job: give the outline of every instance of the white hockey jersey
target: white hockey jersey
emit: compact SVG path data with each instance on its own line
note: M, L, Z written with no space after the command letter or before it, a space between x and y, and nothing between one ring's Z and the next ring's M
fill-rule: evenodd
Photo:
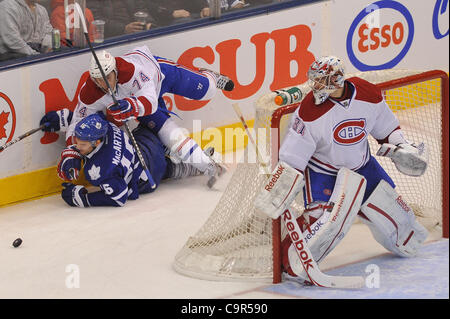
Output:
M314 171L330 175L336 175L339 169L343 167L356 170L364 166L370 158L370 151L368 141L369 134L379 141L388 137L395 129L399 128L399 122L384 100L380 90L374 85L362 79L355 77L346 80L353 85L354 90L350 99L343 102L338 102L329 98L323 103L315 106L312 91L306 96L299 107L292 115L290 126L280 148L279 158L299 170L304 171L307 166Z
M160 66L150 51L148 47L142 46L134 49L125 55L115 58L118 72L118 78L115 95L118 100L128 97L133 96L137 98L137 102L141 111L139 116L152 114L158 109L158 100L161 88L161 84L164 79ZM69 139L73 136L73 132L76 124L83 118L91 114L101 111L105 112L106 108L113 103L112 97L97 86L89 76L81 89L78 99L78 103L73 113L73 117L70 125L66 133L66 140L71 144Z

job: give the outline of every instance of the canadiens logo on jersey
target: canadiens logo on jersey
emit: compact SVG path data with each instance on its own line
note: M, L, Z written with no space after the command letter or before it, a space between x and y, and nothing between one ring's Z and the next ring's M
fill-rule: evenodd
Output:
M366 128L366 119L351 119L343 121L336 125L333 129L333 139L335 143L342 145L353 145L358 143L365 139L367 135Z

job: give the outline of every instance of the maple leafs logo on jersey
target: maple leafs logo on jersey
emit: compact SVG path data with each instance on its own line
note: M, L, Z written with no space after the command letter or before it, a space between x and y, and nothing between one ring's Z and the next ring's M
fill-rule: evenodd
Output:
M98 167L94 165L92 165L91 169L88 170L89 175L91 179L91 180L95 180L99 179L101 175L100 174L100 167Z

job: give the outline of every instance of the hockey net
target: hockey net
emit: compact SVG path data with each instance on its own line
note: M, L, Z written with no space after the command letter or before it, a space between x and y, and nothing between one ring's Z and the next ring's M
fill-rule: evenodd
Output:
M206 222L196 234L190 238L175 257L174 269L180 273L193 277L211 280L251 280L281 282L281 261L280 244L285 232L281 228L279 219L274 221L254 210L253 200L267 178L260 169L259 163L239 163L230 181L217 205ZM448 238L448 133L448 75L441 71L420 72L401 70L386 70L357 73L348 76L357 76L378 85L382 91L388 104L399 119L401 127L408 140L418 143L425 142L429 163L426 173L420 177L409 177L398 172L390 159L379 157L377 159L397 185L397 191L414 211L419 220L430 232L442 232L442 236ZM256 103L254 131L260 133L262 129L266 133L258 135L257 145L271 160L272 166L278 162L278 151L291 114L298 107L298 103L280 107L273 102L276 93L272 92L259 98ZM296 211L303 212L303 197L300 193L293 205ZM371 153L375 154L379 146L375 140L370 137ZM304 96L309 92L309 88L304 84L299 86Z

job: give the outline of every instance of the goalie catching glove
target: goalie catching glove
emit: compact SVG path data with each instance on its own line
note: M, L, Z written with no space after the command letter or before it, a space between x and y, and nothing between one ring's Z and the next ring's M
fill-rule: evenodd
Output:
M282 161L280 161L277 165L261 191L256 197L254 204L256 209L264 213L274 219L278 218L288 207L302 189L305 183L304 184L303 174Z
M377 152L377 156L383 156L391 158L395 165L398 170L402 173L411 176L421 176L426 170L427 166L427 162L424 143L422 143L417 146L415 144L401 143L396 146L388 143L383 143Z

